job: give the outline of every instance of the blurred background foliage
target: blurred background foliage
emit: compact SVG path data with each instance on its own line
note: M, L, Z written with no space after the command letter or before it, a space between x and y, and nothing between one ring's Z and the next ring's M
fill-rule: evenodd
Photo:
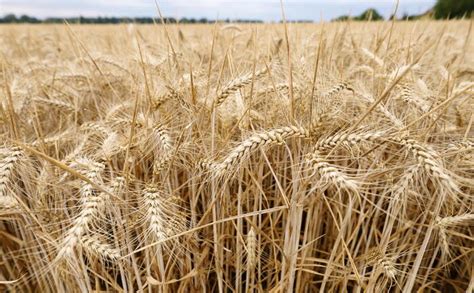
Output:
M0 23L62 23L66 21L70 23L87 23L91 24L112 23L161 23L161 19L150 17L85 17L81 16L69 18L53 17L41 19L26 15L17 16L13 14L8 14L0 18ZM423 13L418 15L411 15L405 14L398 19L402 20L413 20L425 18L434 19L470 18L474 9L474 0L437 0L434 7ZM332 20L335 21L345 21L349 20L356 21L373 21L384 20L384 17L375 9L369 8L357 16L343 15ZM163 19L165 22L174 23L214 23L215 20L203 18L185 18L177 19L171 17ZM224 19L219 22L246 23L261 23L264 21L258 20L236 19L232 20L228 19ZM291 22L313 22L310 20L296 20ZM393 19L392 15L389 19Z

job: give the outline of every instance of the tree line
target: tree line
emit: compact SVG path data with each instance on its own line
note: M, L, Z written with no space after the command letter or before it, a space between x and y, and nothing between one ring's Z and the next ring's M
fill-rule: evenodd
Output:
M84 16L65 18L55 17L51 17L44 19L40 19L26 15L17 16L13 14L8 14L0 18L0 23L62 23L66 21L69 23L92 24L107 24L130 23L148 24L165 22L168 23L213 23L216 21L205 18L184 18L178 19L171 17L164 18L142 17L82 17ZM449 19L467 17L473 16L474 6L474 0L437 0L435 6L431 9L419 15L411 15L405 14L399 19L406 19L411 20L425 17L437 19ZM345 20L362 21L372 20L375 21L385 19L376 9L370 8L359 15L355 16L343 15L332 20L335 21L347 21ZM235 20L225 19L218 22L231 23L264 23L260 20L235 19ZM297 20L292 22L313 22L310 20ZM393 19L393 15L388 19Z
M399 20L414 20L422 18L441 19L469 18L474 15L473 13L474 9L474 0L437 0L435 6L422 14L414 15L409 15L405 13ZM353 16L345 15L335 18L334 21L343 21L347 20L360 21L374 20L375 21L380 20L384 20L384 17L374 9L370 8L357 16ZM396 16L392 15L388 18L391 20Z
M44 19L40 19L26 15L17 16L13 14L8 14L1 18L0 19L0 23L64 23L65 21L69 23L92 24L109 24L128 23L151 24L156 23L160 24L163 20L166 23L212 23L216 21L210 20L206 18L184 18L178 19L171 17L158 18L150 17L82 17L84 16L63 18L57 17L49 17ZM258 20L253 20L241 19L235 20L226 19L218 21L223 22L253 23L261 23L264 21Z

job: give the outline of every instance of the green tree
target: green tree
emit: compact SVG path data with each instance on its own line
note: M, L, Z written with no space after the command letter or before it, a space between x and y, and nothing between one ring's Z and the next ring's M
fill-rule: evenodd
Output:
M365 21L372 20L378 21L376 20L382 20L384 19L383 16L378 13L377 10L373 9L374 8L369 8L361 14L358 16L354 18L357 20L361 20Z
M8 14L3 17L3 22L6 23L14 23L18 21L17 17L13 14Z
M338 17L334 19L332 20L334 21L346 21L352 19L347 15L343 15Z
M465 16L469 17L474 10L474 0L438 0L434 7L435 18L439 19L452 18L459 18Z

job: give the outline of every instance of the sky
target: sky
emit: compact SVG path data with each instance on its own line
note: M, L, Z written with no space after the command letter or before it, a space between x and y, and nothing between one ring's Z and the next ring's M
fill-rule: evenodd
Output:
M53 16L58 17L87 16L124 16L135 17L158 16L154 0L0 0L0 15L11 13L19 15L24 14L41 18ZM216 19L258 19L266 21L277 21L281 20L280 0L156 0L164 16L180 18L185 17ZM344 14L357 15L368 8L374 8L387 18L393 10L395 0L283 0L287 20L308 20L319 21L322 16L325 21ZM435 0L400 0L399 15L406 13L411 14L419 14L434 6Z

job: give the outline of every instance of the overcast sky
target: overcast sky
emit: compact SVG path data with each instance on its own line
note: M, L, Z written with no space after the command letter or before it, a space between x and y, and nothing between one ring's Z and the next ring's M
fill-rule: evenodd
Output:
M73 16L153 16L157 16L154 0L0 0L0 16L8 13L25 14L42 18L50 16L68 17ZM281 19L280 0L157 0L164 16L180 18L187 17L215 19L217 15L220 19L259 19L267 21L277 21ZM357 15L369 7L375 8L386 17L390 15L394 5L394 0L283 0L287 20L319 20L321 13L326 20L345 14ZM436 0L400 0L399 16L404 13L413 14L421 13L432 7Z

